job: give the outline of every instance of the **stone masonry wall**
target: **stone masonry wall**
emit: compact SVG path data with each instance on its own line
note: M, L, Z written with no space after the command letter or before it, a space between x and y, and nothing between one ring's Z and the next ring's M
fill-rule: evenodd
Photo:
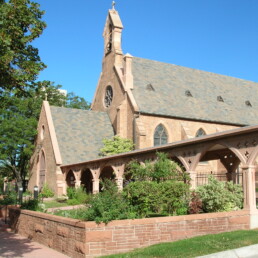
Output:
M39 186L39 158L42 150L44 150L44 152L46 160L46 167L45 182L47 182L49 186L55 193L56 194L58 194L57 186L56 181L57 180L56 175L56 167L57 169L54 152L47 119L45 109L43 108L41 112L40 118L38 124L38 133L36 141L36 148L37 148L41 145L40 151L38 152L35 151L31 159L30 179L29 182L28 189L33 192L34 185ZM42 126L44 126L45 131L43 140L41 137Z
M125 252L136 248L145 247L157 243L174 241L196 236L244 229L250 229L250 217L249 212L244 210L240 211L204 214L168 217L113 221L106 225L102 224L98 225L94 222L82 222L78 220L60 217L44 213L15 209L10 209L10 222L13 229L20 234L40 243L57 250L71 257L95 257L103 255Z

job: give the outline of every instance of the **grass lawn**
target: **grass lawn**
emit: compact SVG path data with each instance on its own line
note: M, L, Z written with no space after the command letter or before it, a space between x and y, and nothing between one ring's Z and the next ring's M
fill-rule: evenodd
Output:
M250 245L254 244L258 244L258 230L242 230L239 231L202 236L173 242L154 245L146 248L137 249L134 251L128 253L106 256L104 257L115 257L124 258L135 257L139 258L148 257L164 257L168 258L171 257L175 258L177 257L184 258L200 256L218 252Z
M43 202L45 206L46 209L51 208L56 208L60 207L71 206L65 202L59 202L55 200L51 200L53 201L47 201Z

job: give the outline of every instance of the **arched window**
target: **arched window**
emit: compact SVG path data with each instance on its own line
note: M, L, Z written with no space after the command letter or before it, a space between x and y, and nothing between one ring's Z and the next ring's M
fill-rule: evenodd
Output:
M44 125L42 125L41 132L40 131L40 136L41 140L43 140L45 135L45 129Z
M39 189L41 190L44 185L45 181L46 171L46 164L45 155L43 151L42 152L40 157L39 172Z
M156 128L154 134L154 146L163 145L161 144L166 144L168 141L168 136L167 132L165 128L162 124L159 124Z
M194 137L200 137L206 135L205 131L201 128L196 132L196 136Z

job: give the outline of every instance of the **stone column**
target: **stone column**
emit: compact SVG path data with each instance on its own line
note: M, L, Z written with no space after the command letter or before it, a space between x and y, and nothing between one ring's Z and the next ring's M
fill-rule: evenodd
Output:
M93 188L93 194L95 194L99 193L99 179L94 179L92 180L93 186L92 190Z
M75 184L75 188L79 188L81 185L81 180L77 179L76 178Z
M81 175L81 170L73 170L73 173L75 177L74 184L75 188L79 188L81 185L81 179L80 181Z
M256 210L256 200L255 181L255 170L256 166L252 165L242 166L243 178L243 182L244 200L244 209L252 210Z
M117 177L116 179L116 183L119 191L122 191L123 189L123 177Z
M185 171L189 174L190 178L191 182L190 180L191 189L196 189L197 184L196 179L196 172L194 171Z

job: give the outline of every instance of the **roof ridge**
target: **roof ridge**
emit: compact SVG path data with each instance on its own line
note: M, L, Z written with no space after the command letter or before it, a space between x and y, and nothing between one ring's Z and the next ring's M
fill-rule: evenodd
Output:
M107 114L108 113L104 111L100 111L92 110L91 109L89 110L81 109L77 108L63 107L58 106L50 105L50 108L57 108L64 109L75 110L79 112L92 112L99 113L103 113Z

